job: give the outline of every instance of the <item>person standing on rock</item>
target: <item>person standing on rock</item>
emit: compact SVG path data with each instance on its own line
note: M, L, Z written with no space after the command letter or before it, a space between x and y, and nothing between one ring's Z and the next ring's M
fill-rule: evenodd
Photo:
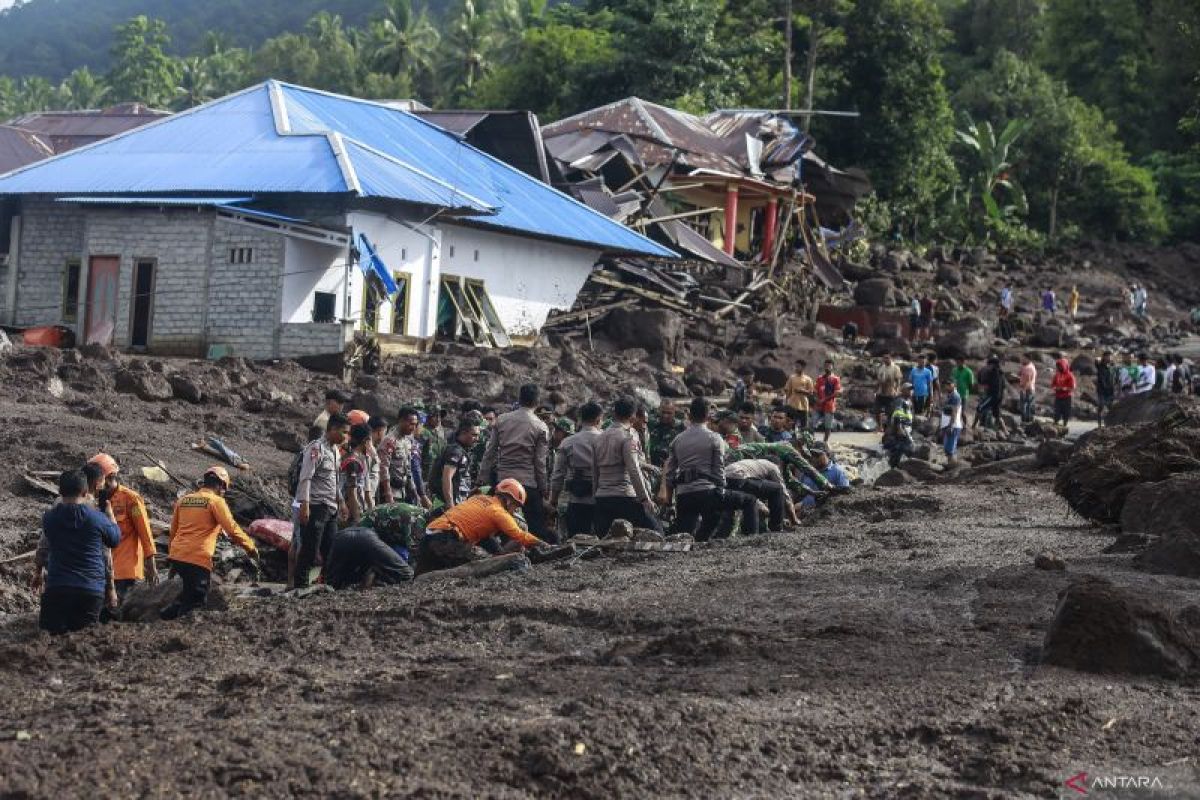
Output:
M925 354L918 355L916 364L910 371L908 382L912 388L912 397L913 413L918 416L929 414L932 408L932 401L936 393L936 377L933 370L928 364Z
M983 389L983 394L977 408L972 428L976 428L982 423L987 427L989 418L994 421L995 428L1003 434L1007 434L1007 429L1002 416L1002 407L1007 381L1003 373L999 356L993 355L988 358L986 366L979 374L979 383Z
M976 377L974 371L966 363L962 357L954 359L954 367L950 376L958 392L964 409L975 389L976 383Z
M1133 389L1133 394L1139 394L1151 392L1154 389L1156 381L1156 370L1147 353L1143 352L1138 355L1137 371Z
M1072 323L1076 320L1079 308L1080 300L1080 294L1077 285L1073 285L1070 293L1068 297L1068 313Z
M943 381L943 387L946 393L942 408L940 430L944 452L946 456L948 466L952 467L957 466L957 451L964 424L963 420L964 416L963 412L965 400L958 390L957 383L951 378Z
M913 449L912 427L914 419L912 400L912 384L904 383L900 390L900 395L890 417L883 441L883 445L888 454L888 464L893 469L897 468L905 456L910 456Z
M1057 310L1055 293L1052 288L1048 288L1043 291L1041 296L1042 306L1042 310L1053 316L1055 315Z
M1174 394L1193 394L1193 382L1190 368L1184 361L1182 355L1176 354L1171 357L1172 370L1169 379L1165 383L1167 390Z
M823 441L828 442L833 428L838 398L842 393L842 381L834 372L834 363L832 359L826 359L823 366L823 371L816 381L816 392L817 418L814 422L814 429L818 424L823 431Z
M921 298L919 304L920 312L918 325L920 332L920 339L927 341L932 340L933 336L933 332L934 318L936 310L936 299L926 292Z
M1117 368L1113 362L1113 355L1111 351L1105 349L1096 365L1096 372L1095 385L1097 401L1097 421L1098 427L1104 427L1104 418L1107 412L1111 410L1115 398L1118 382Z
M547 460L550 444L549 427L535 415L540 389L532 383L520 387L518 395L519 408L497 417L480 468L481 480L495 476L495 481L514 480L524 488L523 512L530 531L541 540L555 542L557 537L547 529L545 504L549 496L549 480L547 472Z
M139 581L145 579L152 587L158 583L158 573L154 559L156 548L144 500L141 495L121 483L119 465L113 457L105 453L98 453L87 462L102 468L103 484L98 497L98 508L103 512L110 511L121 532L121 541L112 552L112 571L118 599L123 600L128 591Z
M920 333L921 311L921 305L920 298L915 295L911 298L909 306L909 338L910 342L915 342L919 340Z
M740 532L745 536L759 533L757 499L752 495L727 489L725 473L725 458L728 448L721 436L706 426L710 405L704 397L695 397L689 407L690 426L672 442L659 500L666 507L674 498L676 506L676 532L693 535L697 541L705 541L712 537L725 513L740 511L742 515Z
M319 553L325 559L337 533L339 520L348 520L348 510L339 492L338 482L340 447L347 441L350 425L346 415L339 413L330 416L324 436L306 446L303 456L294 500L298 508L297 520L300 525L291 547L295 554L294 563L289 564L288 588L302 588L308 586L309 574Z
M1012 288L1006 285L1001 289L1000 296L1000 306L1007 314L1011 314L1013 311L1014 302Z
M88 482L81 471L71 470L61 474L58 482L59 502L43 515L41 536L35 556L31 586L40 597L39 627L53 635L79 630L99 623L102 610L106 603L115 607L116 592L113 586L108 551L120 544L121 530L111 518L88 504Z
M1027 424L1033 421L1036 389L1037 371L1030 354L1026 353L1021 356L1021 365L1018 375L1019 401L1021 419L1023 423Z
M591 477L595 498L594 519L594 534L602 537L607 534L614 520L623 519L635 526L662 531L662 526L656 516L649 486L640 465L644 457L636 436L631 429L631 422L636 410L636 402L630 397L620 397L614 403L612 410L613 423L595 439L591 464Z
M1051 387L1054 392L1054 424L1067 426L1070 420L1072 409L1072 400L1076 387L1076 379L1066 358L1060 358L1055 363L1055 373L1052 379Z
M1135 283L1132 297L1133 309L1134 315L1145 320L1148 316L1148 293L1144 286Z
M173 571L182 579L183 587L178 598L160 613L163 620L175 619L204 606L207 599L217 538L223 532L258 565L258 548L235 521L224 497L231 484L229 474L222 466L212 466L204 473L198 490L179 498L173 512L170 529L169 559ZM330 416L328 426L334 426L345 417L339 413ZM306 512L307 502L302 505L302 514Z
M793 373L786 382L783 388L785 405L793 411L793 417L798 427L802 430L807 430L810 423L810 412L811 404L815 391L815 384L813 378L805 374L807 363L802 359L796 359Z
M565 517L565 529L569 537L593 532L596 500L592 472L592 465L596 441L602 434L599 426L604 411L597 402L587 402L580 409L580 430L566 437L559 446L550 480L551 492L550 504L557 509L564 488L567 494L567 503Z
M878 427L881 431L885 428L898 395L899 387L902 382L902 372L899 365L895 364L891 353L883 353L882 362L876 373L876 380L875 411Z
M434 464L431 472L432 478L430 485L433 499L441 502L445 509L454 507L470 496L471 488L469 454L480 436L480 429L475 418L468 415L461 420L451 442L442 450Z

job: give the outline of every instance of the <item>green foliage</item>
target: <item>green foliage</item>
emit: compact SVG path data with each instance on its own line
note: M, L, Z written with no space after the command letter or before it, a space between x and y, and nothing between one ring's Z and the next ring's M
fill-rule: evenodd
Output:
M181 69L177 61L166 55L165 48L170 44L163 21L137 16L115 29L112 50L113 66L106 79L111 99L116 102L137 100L159 108L166 108L175 97Z
M1171 238L1175 240L1200 241L1200 147L1181 153L1154 153L1146 162L1151 171L1158 189L1158 195L1166 211Z
M1064 83L1056 81L1036 66L1005 51L999 51L988 71L977 74L954 95L954 106L977 118L1030 120L1029 132L1011 147L1010 159L1021 175L1030 208L1030 222L1052 238L1069 226L1087 235L1128 238L1161 235L1164 216L1148 173L1133 166L1112 125L1098 109L1070 95Z
M988 120L979 125L967 114L965 130L956 131L957 138L970 152L968 195L965 205L968 215L977 210L974 205L977 199L984 213L979 222L983 224L993 224L1012 220L1017 217L1023 217L1029 212L1025 192L1011 173L1013 169L1009 154L1014 142L1031 127L1028 120L1010 120L998 136Z
M842 59L847 89L841 100L843 106L859 111L862 116L847 135L829 143L833 160L866 167L878 191L905 220L905 227L911 235L932 219L938 199L946 195L957 179L948 149L953 136L952 116L943 82L938 46L945 34L938 12L931 0L859 0L846 21L846 45Z
M532 110L542 119L553 120L608 101L607 89L616 73L618 58L610 32L599 26L581 27L552 20L543 26L529 29L524 34L515 60L486 77L475 88L470 99L473 105L483 108L519 108Z

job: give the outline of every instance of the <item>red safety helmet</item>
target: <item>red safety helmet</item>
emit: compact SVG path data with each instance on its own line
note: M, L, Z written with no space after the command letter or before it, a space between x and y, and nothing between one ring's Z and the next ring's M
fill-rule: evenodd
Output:
M495 494L505 494L522 506L526 503L527 497L525 489L519 482L512 478L508 478L501 481L495 486Z
M351 425L350 426L368 424L370 417L368 413L360 409L356 409L348 412L347 417Z

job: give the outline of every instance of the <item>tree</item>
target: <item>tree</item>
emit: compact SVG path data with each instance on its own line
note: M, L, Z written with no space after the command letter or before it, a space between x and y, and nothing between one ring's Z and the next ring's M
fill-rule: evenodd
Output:
M477 11L475 0L462 0L458 13L448 23L443 41L443 59L440 72L448 95L452 102L468 97L476 82L492 69L493 39L488 19Z
M178 63L164 52L170 42L164 22L138 15L115 29L115 40L111 50L113 66L106 79L113 102L138 101L156 107L167 107L174 97L180 71Z
M618 62L618 55L612 44L612 34L601 28L588 28L553 22L526 31L519 46L515 60L482 79L476 86L469 101L471 105L487 108L515 108L532 110L545 120L561 118L610 101L607 90Z
M966 205L968 226L974 228L976 234L985 237L994 229L1029 213L1025 192L1012 174L1014 166L1010 159L1010 151L1015 143L1030 127L1029 120L1010 120L998 136L989 120L978 125L967 113L965 130L956 131L956 137L968 150L970 158L965 170L969 177ZM975 200L980 202L984 214L982 218L976 215ZM985 223L981 230L980 221Z
M432 90L431 78L434 70L434 57L441 37L431 22L425 7L415 12L410 0L387 0L383 17L370 23L367 33L367 49L372 68L387 75L405 78L412 85L422 85Z
M1063 230L1083 235L1128 238L1158 238L1166 231L1163 209L1155 194L1153 179L1149 172L1133 165L1113 126L1100 110L1071 95L1064 83L1053 79L1045 71L1009 52L999 51L988 70L973 77L954 96L954 106L978 118L1030 120L1030 130L1011 147L1010 160L1020 167L1030 206L1030 222L1053 238Z
M914 231L918 223L927 223L934 214L937 201L947 193L957 178L948 151L953 135L953 121L943 81L938 45L946 38L938 12L931 0L859 0L845 21L846 44L840 59L847 86L840 104L861 114L856 127L830 142L830 158L866 168L881 198L891 203Z
M806 49L804 75L805 99L802 107L808 111L814 108L816 76L819 58L830 51L834 51L845 45L846 39L842 24L844 17L852 7L852 0L821 0L811 4L811 12L801 17L800 26L805 32L807 42ZM804 130L808 132L812 117L804 118Z
M303 85L315 85L320 64L320 57L307 36L289 33L268 40L251 57L254 72L259 80L271 78Z
M77 110L96 109L102 106L108 96L108 87L86 67L82 67L73 71L62 83L58 89L62 104L66 109Z
M17 113L22 114L50 110L58 105L55 89L46 79L39 76L24 77L17 83L16 92L16 98Z
M180 110L191 108L209 101L215 97L208 59L192 56L181 61L180 79L173 108Z
M340 16L321 12L310 20L306 27L306 32L313 48L319 57L314 87L336 92L351 94L356 92L359 84L360 60L355 45L347 33Z

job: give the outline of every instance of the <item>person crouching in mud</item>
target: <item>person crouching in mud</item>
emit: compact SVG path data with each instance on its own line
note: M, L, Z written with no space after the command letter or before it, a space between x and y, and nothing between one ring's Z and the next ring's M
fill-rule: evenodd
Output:
M521 528L514 517L515 512L525 504L527 497L524 487L514 479L508 478L497 483L493 495L473 495L430 522L419 545L415 571L417 575L432 571L452 568L488 558L490 554L483 547L496 534L504 534L510 541L508 546L515 550L532 548L546 543Z

